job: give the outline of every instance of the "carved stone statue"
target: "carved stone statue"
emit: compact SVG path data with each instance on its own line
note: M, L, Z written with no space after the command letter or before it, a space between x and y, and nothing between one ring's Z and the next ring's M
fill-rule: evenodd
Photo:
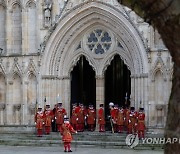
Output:
M52 4L52 0L44 0L44 26L46 27L50 27L51 25L51 18Z

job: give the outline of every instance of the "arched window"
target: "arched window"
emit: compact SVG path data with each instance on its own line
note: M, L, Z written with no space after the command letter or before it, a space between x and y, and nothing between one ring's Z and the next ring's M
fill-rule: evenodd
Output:
M18 74L14 74L13 79L13 100L12 105L13 115L12 119L13 123L19 125L21 122L21 110L20 110L22 102L22 88L21 79L19 75Z
M6 11L3 5L0 5L0 45L1 51L0 49L0 54L3 54L5 52L6 48L6 40L5 42L6 36L5 28L6 22Z
M35 104L36 102L36 93L37 89L36 85L37 87L36 78L33 74L31 74L28 79L29 81L28 87L28 91L27 96L28 104Z
M37 91L37 80L35 75L31 73L28 78L29 84L28 82L27 93L27 100L29 112L28 113L28 123L29 125L33 125L34 123L34 113L35 115L34 111L35 112L34 108L32 108L33 106L36 107L35 103L36 105Z
M12 39L13 43L12 41L13 46L12 47L13 53L19 54L20 52L21 54L22 40L22 25L21 27L22 21L21 8L18 4L14 4L12 10Z
M100 29L97 29L93 31L88 35L87 40L87 45L90 51L91 51L96 54L103 54L109 50L111 46L112 42L111 37L109 33L105 31Z
M13 104L21 104L22 92L21 87L22 89L21 84L21 79L18 74L15 74L13 77Z
M35 3L30 2L27 7L29 8L27 8L28 10L28 47L29 53L34 53L36 52L37 40L36 42L37 34L36 28L37 26L37 14L36 7Z

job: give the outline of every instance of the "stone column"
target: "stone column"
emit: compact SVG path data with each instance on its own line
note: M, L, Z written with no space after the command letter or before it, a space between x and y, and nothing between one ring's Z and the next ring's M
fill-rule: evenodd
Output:
M67 115L70 116L70 101L71 95L70 84L71 86L70 81L70 77L69 76L65 76L64 78L63 76L62 85L62 94L61 98L62 96L62 101L63 105L67 112Z
M25 10L26 9L22 9L22 54L27 54L28 52L27 53L28 49L28 34L27 29L28 31L27 23L28 25L27 14L27 9Z
M135 80L134 76L131 76L131 106L132 104L135 108L135 89L136 91L135 84Z
M29 113L28 115L28 110L27 95L27 91L29 82L28 81L24 81L22 87L23 91L22 89L23 93L23 100L21 106L21 124L23 125L27 125L28 123L28 117Z
M7 56L10 52L11 53L13 52L11 51L12 49L11 50L12 47L12 19L11 21L12 14L12 10L7 9L6 16L6 32L7 46Z
M104 78L104 76L96 76L96 114L99 108L99 105L102 104L104 104L104 108L105 107L104 100L105 96L104 95L105 86L104 81L105 83ZM96 118L96 131L100 130L99 129L98 121Z
M6 98L6 124L9 125L14 124L12 122L13 112L12 108L13 96L12 98L13 94L13 89L12 91L13 87L12 89L13 81L7 81L7 85Z
M135 107L137 110L138 106L138 79L136 75L134 79L135 79L135 85L134 83L135 89Z

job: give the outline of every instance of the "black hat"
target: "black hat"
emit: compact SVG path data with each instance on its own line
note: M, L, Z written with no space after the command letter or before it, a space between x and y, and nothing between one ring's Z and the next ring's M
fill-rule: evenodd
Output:
M69 121L69 119L70 118L66 117L65 116L64 121Z
M82 102L81 104L80 102L79 106L83 106Z
M130 110L133 111L136 109L133 107L131 107Z
M58 103L58 106L62 106L62 103Z
M121 109L123 109L123 106L121 105L118 107Z
M49 103L47 106L46 104L46 108L50 108L50 107Z
M102 107L105 105L103 104L98 105L101 107Z
M42 107L38 107L38 110L42 110Z
M144 111L144 108L139 108L140 111Z

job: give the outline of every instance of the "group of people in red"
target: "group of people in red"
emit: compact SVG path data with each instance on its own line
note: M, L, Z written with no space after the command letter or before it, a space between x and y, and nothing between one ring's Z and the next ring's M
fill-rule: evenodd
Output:
M53 110L51 110L50 105L46 105L44 111L43 111L41 107L39 107L37 112L35 116L35 121L37 132L37 136L41 137L43 133L43 129L45 133L45 134L49 135L52 129L52 123L54 122L56 123L56 127L59 132L61 132L61 127L64 122L64 116L67 115L66 110L62 107L62 103L58 103Z
M72 140L72 133L83 132L85 128L85 126L88 126L88 130L90 131L94 131L95 129L96 123L96 119L97 117L99 128L99 132L105 132L105 127L106 123L105 116L104 105L100 104L99 108L97 111L97 115L93 105L89 105L88 109L85 108L83 104L80 103L79 105L75 104L72 105L72 109L71 118L67 118L67 113L65 109L64 107L63 109L62 103L58 103L53 110L50 109L50 105L46 105L45 109L43 112L42 108L38 108L38 110L36 113L35 117L35 121L37 132L37 136L42 136L44 130L46 135L47 134L51 134L50 133L52 129L52 124L54 123L57 129L62 135L62 139L64 143L64 147L65 151L71 152L71 149L70 144ZM111 124L112 132L122 133L123 131L127 131L128 134L137 134L138 132L138 137L140 138L144 138L145 126L145 118L144 109L140 107L139 111L135 111L134 107L128 108L130 107L118 107L118 105L114 105L111 101L111 103L109 103L110 115L108 116Z
M110 110L110 116L109 116L112 126L113 131L115 132L122 133L124 131L125 131L129 134L137 134L138 132L138 137L140 138L144 138L145 128L145 117L144 108L139 108L139 111L135 111L135 109L134 107L128 108L130 107L118 107L118 105L115 105L112 103L109 104Z

